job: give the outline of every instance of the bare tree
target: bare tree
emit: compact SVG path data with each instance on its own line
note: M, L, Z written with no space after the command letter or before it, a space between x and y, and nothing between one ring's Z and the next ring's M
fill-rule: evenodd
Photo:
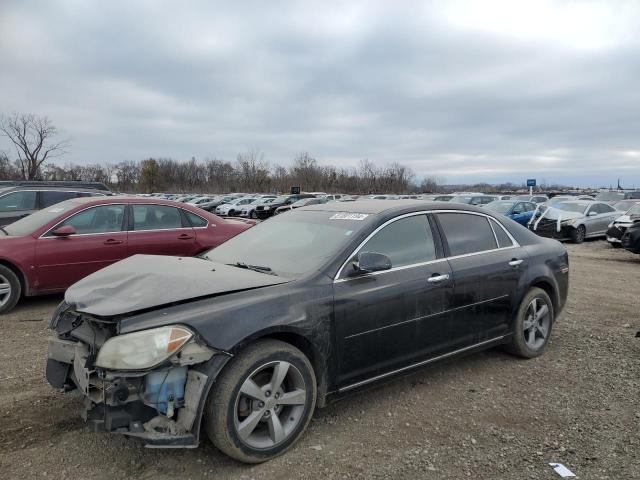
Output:
M12 142L17 152L22 178L29 180L36 180L41 178L41 167L44 162L62 154L69 145L69 141L53 142L58 133L57 129L46 116L39 116L32 114L19 114L15 113L9 116L0 116L0 132Z

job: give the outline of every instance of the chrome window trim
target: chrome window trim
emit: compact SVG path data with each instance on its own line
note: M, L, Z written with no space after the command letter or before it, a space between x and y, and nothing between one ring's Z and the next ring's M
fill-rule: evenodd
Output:
M56 236L46 236L55 229L61 224L73 216L75 216L89 209L104 206L120 205L124 205L126 210L127 203L110 203L104 204L92 205L75 212L70 216L59 222L53 226L37 238L39 239L50 238L60 238ZM81 234L76 234L66 236L68 237L75 237L93 235L106 235L120 233L127 233L127 230L122 230L117 231L107 232L101 232ZM52 206L45 208L51 208Z
M397 369L354 383L338 389L340 393L350 390L399 373L432 363L458 354L469 350L503 340L508 335L503 335L501 336L490 339L465 347L434 357Z
M490 215L484 213L461 210L442 209L440 210L425 210L403 214L393 218L387 221L378 227L365 238L354 250L347 258L338 271L334 279L333 283L339 283L360 278L383 274L414 267L422 266L442 261L468 257L498 251L521 247L520 245L506 228L500 222ZM435 259L430 261L396 267L386 270L366 274L356 277L341 277L342 274L350 258L357 254L370 238L383 228L392 223L398 220L412 216L429 214L430 213L434 214L443 213L454 213L475 215L485 217L492 229L496 243L496 248L482 251L446 257ZM496 235L491 222L492 219L503 229L512 242L511 246L499 248Z

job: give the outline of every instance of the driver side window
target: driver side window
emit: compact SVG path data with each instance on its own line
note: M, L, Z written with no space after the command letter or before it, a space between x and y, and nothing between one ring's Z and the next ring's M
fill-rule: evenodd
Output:
M429 222L427 215L421 214L400 219L386 226L369 239L358 252L373 252L383 254L390 257L392 268L426 262L436 259L436 250ZM357 261L357 254L350 260Z

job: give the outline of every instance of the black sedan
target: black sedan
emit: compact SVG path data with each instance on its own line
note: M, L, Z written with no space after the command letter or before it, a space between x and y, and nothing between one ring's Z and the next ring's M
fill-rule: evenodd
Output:
M326 204L300 208L250 229L198 258L135 256L99 271L71 287L50 322L55 333L48 347L47 380L56 388L77 389L86 397L84 416L94 430L115 432L139 438L150 446L195 447L205 432L219 449L242 462L261 462L275 457L294 445L306 429L316 407L375 382L439 360L501 345L517 356L531 358L544 353L554 322L564 307L567 295L569 265L565 248L555 240L541 238L507 218L472 206L399 200L394 202L369 201Z

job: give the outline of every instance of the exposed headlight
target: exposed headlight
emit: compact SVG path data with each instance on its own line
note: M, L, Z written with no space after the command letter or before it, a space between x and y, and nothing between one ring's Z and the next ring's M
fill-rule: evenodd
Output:
M576 220L574 219L566 219L568 220L561 221L561 225L573 225Z
M107 340L99 351L96 361L96 366L107 369L118 370L141 370L153 367L163 362L179 351L194 335L188 328L177 326L167 326L158 328L116 336Z

